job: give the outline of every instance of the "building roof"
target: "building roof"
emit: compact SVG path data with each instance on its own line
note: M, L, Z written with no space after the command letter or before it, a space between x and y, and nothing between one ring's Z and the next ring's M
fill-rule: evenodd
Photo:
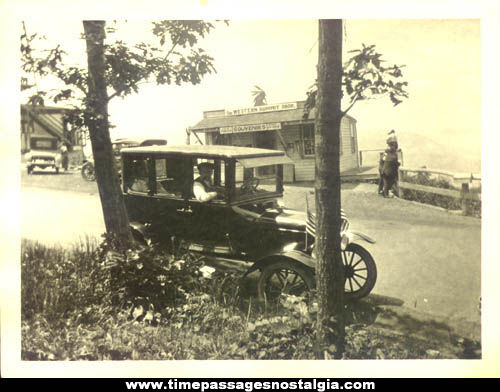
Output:
M190 129L193 131L212 132L218 131L219 128L224 127L272 123L313 121L315 117L315 109L313 108L305 119L304 116L304 107L305 101L298 101L296 109L257 113L226 116L224 110L210 111L204 112L204 118ZM345 115L348 117L352 119L352 117Z
M171 146L167 145L165 146L153 146L126 148L120 151L126 155L130 154L137 155L162 155L166 153L173 155L186 156L191 156L201 158L232 158L236 159L264 157L283 156L285 155L284 151L245 147L218 145L185 145Z
M21 113L27 112L31 114L34 120L38 122L48 133L55 137L60 139L64 139L63 131L64 129L63 117L60 115L66 112L70 111L70 109L42 106L24 105L24 103L21 107Z

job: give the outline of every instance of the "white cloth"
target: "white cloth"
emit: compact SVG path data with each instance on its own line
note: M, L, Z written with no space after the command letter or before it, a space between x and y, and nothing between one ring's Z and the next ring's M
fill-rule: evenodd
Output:
M193 192L196 199L200 201L205 202L212 200L217 197L217 192L207 192L205 186L200 180L196 180L193 184Z

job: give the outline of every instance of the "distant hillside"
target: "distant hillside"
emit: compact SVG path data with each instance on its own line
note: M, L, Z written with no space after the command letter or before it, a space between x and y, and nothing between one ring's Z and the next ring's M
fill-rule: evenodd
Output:
M466 145L457 138L453 139L453 135L440 135L446 142L439 142L432 137L428 135L406 132L398 132L398 139L399 145L403 152L404 165L408 167L418 167L425 166L429 169L439 169L454 172L462 172L481 173L481 153L479 148L474 148ZM381 149L386 147L385 143L387 131L360 131L358 133L358 144L360 150L369 149ZM375 154L370 155L369 160L376 159Z

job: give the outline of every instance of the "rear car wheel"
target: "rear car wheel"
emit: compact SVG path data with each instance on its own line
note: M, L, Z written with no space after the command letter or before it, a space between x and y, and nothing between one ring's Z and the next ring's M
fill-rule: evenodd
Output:
M95 172L94 165L91 163L93 162L86 162L82 167L81 172L82 176L85 180L90 182L95 181Z
M314 275L312 270L296 262L284 259L284 260L277 261L265 266L258 281L258 292L259 298L267 303L278 303L281 294L288 294L308 299L310 291L314 288Z

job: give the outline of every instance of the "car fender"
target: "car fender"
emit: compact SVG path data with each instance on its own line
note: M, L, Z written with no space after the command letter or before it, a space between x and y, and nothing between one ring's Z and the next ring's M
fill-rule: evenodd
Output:
M265 265L273 261L281 258L285 258L290 259L298 263L310 268L315 269L316 263L314 259L309 255L303 251L294 249L286 251L286 250L263 257L258 260L245 272L244 277L253 272L257 270L262 270Z
M372 244L376 243L376 240L365 234L361 232L348 230L350 231L345 232L349 239L349 243L354 242L356 242L356 240L362 240Z

